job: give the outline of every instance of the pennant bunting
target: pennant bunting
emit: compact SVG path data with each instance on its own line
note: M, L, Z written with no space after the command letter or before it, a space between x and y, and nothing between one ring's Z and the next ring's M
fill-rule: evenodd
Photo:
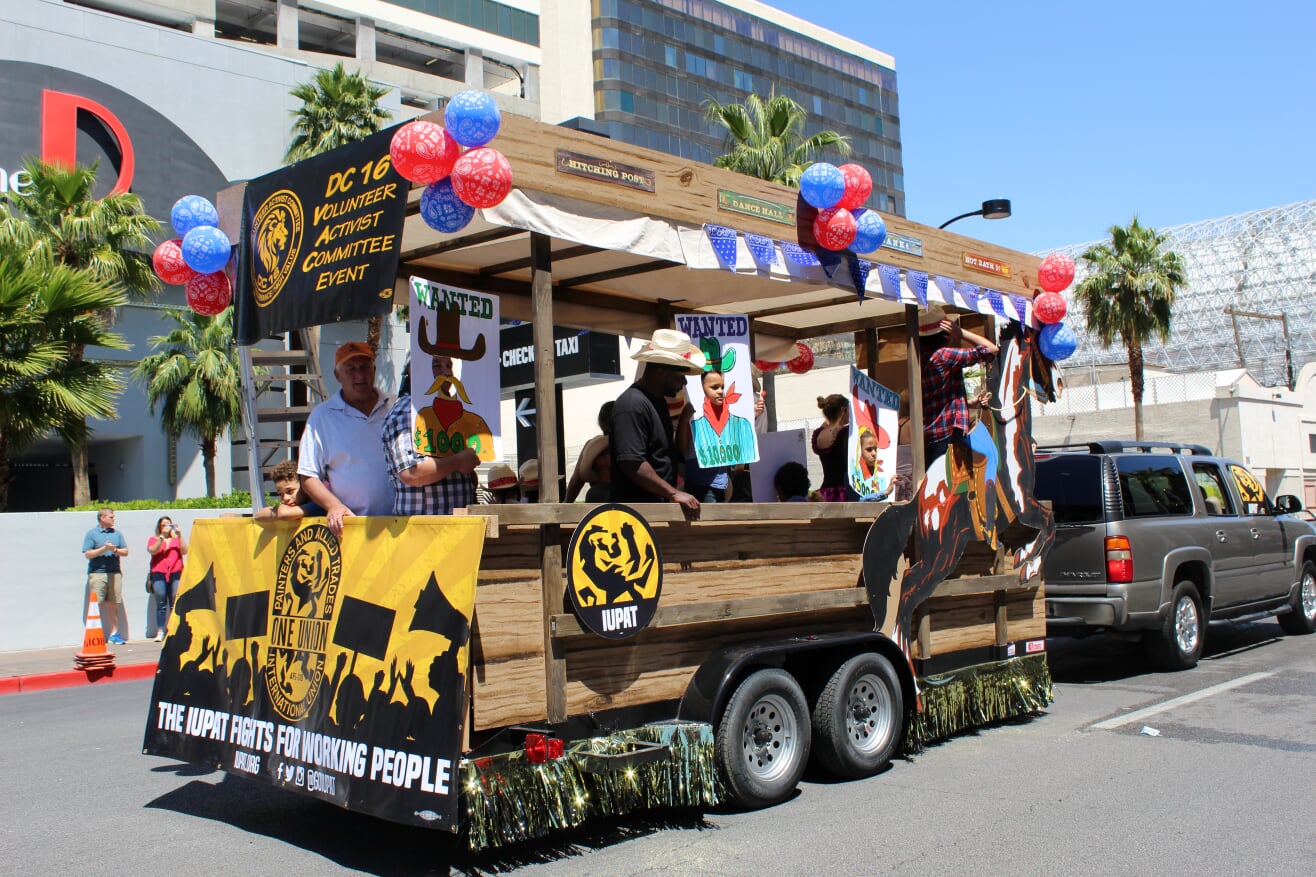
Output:
M920 271L906 270L905 275L906 285L912 289L917 299L919 306L926 309L928 302L928 294L927 296L929 276L926 272Z
M1028 317L1028 300L1025 296L1017 294L1009 294L1009 299L1017 315L1020 322L1025 322Z
M833 277L843 261L841 253L824 249L819 249L816 254L816 258L829 279Z
M1009 319L1005 309L1005 303L1001 292L987 287L984 291L987 298L994 313L1003 318Z
M943 303L953 305L954 301L953 291L954 293L955 283L951 278L941 275L935 275L933 278L934 283L941 295Z
M777 264L777 254L775 245L770 238L760 235L745 233L744 238L749 250L759 268L766 268Z
M735 271L737 262L737 233L734 229L724 226L709 223L705 223L703 227L710 242L722 266L728 270Z
M817 266L821 264L816 254L810 250L806 249L795 243L787 241L778 241L783 253L793 262L798 265L807 267L812 266Z
M873 264L868 261L849 255L848 260L848 268L860 302L864 301L866 294L866 284Z
M895 301L900 300L900 277L899 268L895 266L879 263L878 267L880 283L883 297Z
M964 302L967 309L974 311L978 311L978 303L980 295L980 289L977 285L964 281L954 281L954 289Z

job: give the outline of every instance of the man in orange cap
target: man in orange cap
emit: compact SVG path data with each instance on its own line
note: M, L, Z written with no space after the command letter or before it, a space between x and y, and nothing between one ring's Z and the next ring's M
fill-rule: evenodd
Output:
M329 528L340 536L344 517L356 515L391 515L393 511L393 488L387 472L380 436L384 420L394 400L375 386L375 354L366 343L354 341L341 344L335 355L334 375L341 385L340 391L312 411L302 435L299 449L298 474L302 476L302 488L311 499L325 509Z

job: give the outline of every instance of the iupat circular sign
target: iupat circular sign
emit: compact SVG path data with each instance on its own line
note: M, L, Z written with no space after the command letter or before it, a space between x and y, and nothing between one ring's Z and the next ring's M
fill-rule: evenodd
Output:
M604 504L587 513L573 533L567 559L567 577L570 600L581 623L592 632L608 639L621 639L633 636L650 624L657 608L662 585L662 564L660 552L652 530L644 519L631 508L618 504Z

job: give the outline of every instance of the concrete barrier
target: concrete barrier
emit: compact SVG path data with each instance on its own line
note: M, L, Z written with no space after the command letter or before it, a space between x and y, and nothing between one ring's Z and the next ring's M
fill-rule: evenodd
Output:
M0 651L82 645L87 601L87 561L80 551L85 533L97 524L95 512L14 513L0 515ZM229 513L250 513L248 509L160 509L136 511L116 511L116 529L123 532L130 554L122 560L124 593L119 612L126 621L123 635L129 639L151 638L156 634L154 599L144 589L150 558L145 546L160 516L169 515L190 542L193 521Z

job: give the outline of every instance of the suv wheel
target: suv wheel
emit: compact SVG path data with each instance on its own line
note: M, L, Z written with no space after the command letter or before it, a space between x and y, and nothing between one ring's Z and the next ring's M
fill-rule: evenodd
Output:
M1302 566L1299 590L1289 612L1279 615L1277 619L1285 632L1292 635L1303 635L1312 633L1316 628L1316 564L1307 560Z
M1144 645L1150 658L1165 670L1184 670L1195 666L1203 651L1206 623L1198 590L1193 582L1183 581L1175 584L1170 609L1159 631L1149 633L1144 639Z

